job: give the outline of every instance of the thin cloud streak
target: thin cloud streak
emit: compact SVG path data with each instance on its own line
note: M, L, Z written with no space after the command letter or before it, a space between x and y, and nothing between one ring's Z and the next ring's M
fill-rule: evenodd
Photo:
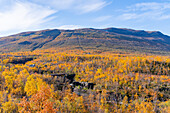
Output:
M28 0L26 1L30 1L34 3L39 4L43 6L48 6L53 9L60 10L58 11L63 10L67 10L80 13L80 14L92 12L96 11L101 9L109 4L106 0L48 0L48 2L45 0Z
M93 20L95 22L102 22L107 20L111 18L113 16L109 15L105 15L107 16L102 16L98 17Z
M77 6L76 9L77 10L79 10L81 15L83 13L93 12L101 9L106 6L107 3L105 1L101 1L99 2L89 3L91 4L87 3L86 5L82 4Z
M147 3L140 3L127 7L123 14L119 15L118 18L118 19L125 20L135 20L133 19L144 20L148 19L157 20L161 20L170 19L170 13L167 11L170 11L170 3L162 3L151 2Z
M62 25L64 26L57 27L54 29L59 29L72 30L81 28L85 28L85 27L78 25Z
M136 10L146 11L149 10L161 10L170 9L170 3L158 3L154 2L151 2L147 3L139 3L134 6L136 7L130 7L131 9Z

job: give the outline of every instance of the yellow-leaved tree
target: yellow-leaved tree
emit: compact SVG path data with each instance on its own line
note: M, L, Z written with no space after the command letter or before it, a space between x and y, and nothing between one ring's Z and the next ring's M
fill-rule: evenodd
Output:
M37 91L39 91L40 90L42 85L46 86L47 85L41 78L37 77L34 75L30 75L27 79L27 81L24 89L28 97L29 96L30 96L37 93Z

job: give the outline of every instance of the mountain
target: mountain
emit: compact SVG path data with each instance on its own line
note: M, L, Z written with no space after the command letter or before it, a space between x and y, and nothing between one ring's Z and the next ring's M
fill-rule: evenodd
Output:
M119 28L94 29L92 28L85 28L81 29L69 30L50 29L38 31L25 32L5 37L1 37L0 40L0 52L8 51L21 51L41 49L58 48L77 49L88 50L86 49L105 50L116 50L114 49L123 50L137 51L146 52L150 52L159 51L170 52L170 36L165 35L162 33L158 31L150 31L138 30Z

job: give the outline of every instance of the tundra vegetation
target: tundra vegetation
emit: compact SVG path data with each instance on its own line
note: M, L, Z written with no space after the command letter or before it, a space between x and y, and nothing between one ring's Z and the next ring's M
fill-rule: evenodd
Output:
M74 50L65 51L53 50L37 50L33 51L22 52L0 53L0 108L1 112L9 113L15 112L26 113L44 112L51 113L57 112L72 113L80 112L81 113L91 113L95 112L100 113L140 113L170 113L170 73L170 56L166 56L147 54L139 54L112 52L102 52ZM53 76L58 73L63 73L68 75L66 76L57 76ZM70 75L76 75L71 77Z

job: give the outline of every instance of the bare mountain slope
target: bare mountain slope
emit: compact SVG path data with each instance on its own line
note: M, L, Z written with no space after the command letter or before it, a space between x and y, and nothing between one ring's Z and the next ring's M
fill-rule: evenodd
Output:
M83 50L88 49L99 49L104 50L121 49L126 50L141 51L145 52L160 51L170 52L170 37L161 33L162 32L156 31L149 31L137 30L118 28L97 29L89 28L83 28L85 29L67 30L60 30L56 29L50 30L35 31L29 32L25 32L14 35L9 36L0 38L0 51L17 51L34 50L39 49L58 48L62 48L66 47L72 49L78 48Z

